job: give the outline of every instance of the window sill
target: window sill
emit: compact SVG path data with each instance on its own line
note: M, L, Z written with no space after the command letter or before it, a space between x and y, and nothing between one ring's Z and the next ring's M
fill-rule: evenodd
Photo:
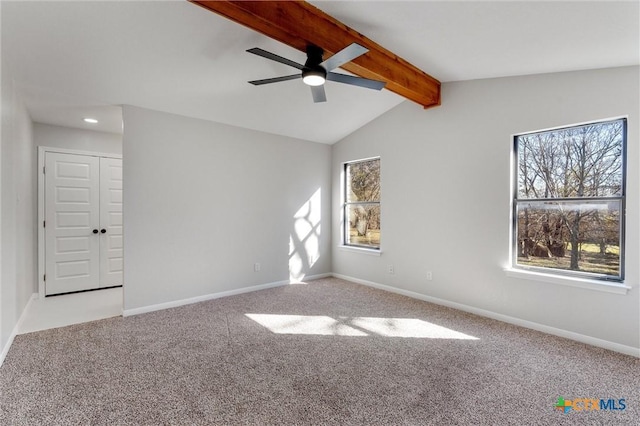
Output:
M504 270L507 276L517 278L551 283L586 289L617 294L622 294L626 295L631 288L623 283L612 283L603 281L561 276L512 268L505 268Z
M358 247L343 245L339 245L338 248L342 251L352 252L357 253L374 256L381 256L381 250L371 249L366 248Z

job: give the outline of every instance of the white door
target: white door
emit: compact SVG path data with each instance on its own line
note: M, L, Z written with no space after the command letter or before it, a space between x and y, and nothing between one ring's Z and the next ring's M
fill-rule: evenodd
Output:
M122 170L122 160L113 158L100 158L100 277L100 287L109 287L123 285L123 230L122 209L123 193Z
M100 276L99 246L100 242L99 225L99 189L99 158L95 157L57 153L45 153L45 271L46 295L98 288Z

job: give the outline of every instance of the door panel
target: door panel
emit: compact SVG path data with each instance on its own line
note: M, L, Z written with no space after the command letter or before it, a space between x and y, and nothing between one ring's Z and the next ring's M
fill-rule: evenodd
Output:
M123 248L122 241L123 235L122 208L123 192L122 169L122 159L100 158L100 217L101 229L107 231L100 238L100 287L118 286L123 284Z
M45 162L45 267L46 280L45 294L50 295L88 289L99 288L99 235L92 232L99 227L99 159L95 157L56 153L46 153Z
M81 237L58 237L56 240L56 253L72 253L85 252L90 251L91 237L83 236Z

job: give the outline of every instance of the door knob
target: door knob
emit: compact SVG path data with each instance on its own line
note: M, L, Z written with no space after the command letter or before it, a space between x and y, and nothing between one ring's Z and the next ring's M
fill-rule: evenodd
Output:
M97 228L96 230L95 228L92 232L95 234L99 233L98 232Z
M106 229L101 229L100 233L101 232L103 234L107 232Z

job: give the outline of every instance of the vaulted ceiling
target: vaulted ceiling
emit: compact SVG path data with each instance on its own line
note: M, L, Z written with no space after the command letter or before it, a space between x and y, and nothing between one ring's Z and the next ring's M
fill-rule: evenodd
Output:
M320 104L311 102L308 90L299 79L256 88L246 81L278 76L292 71L285 66L244 52L255 46L303 63L304 54L186 1L111 1L99 2L2 2L2 59L7 61L35 121L82 128L81 117L88 114L104 117L98 130L121 132L118 105L129 104L317 142L334 143L405 100L387 89L380 92L333 83L326 86L328 102ZM639 2L560 1L538 2L431 1L319 1L312 4L443 82L630 65L640 63ZM446 106L446 91L441 102Z

